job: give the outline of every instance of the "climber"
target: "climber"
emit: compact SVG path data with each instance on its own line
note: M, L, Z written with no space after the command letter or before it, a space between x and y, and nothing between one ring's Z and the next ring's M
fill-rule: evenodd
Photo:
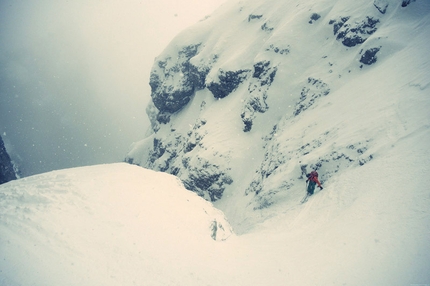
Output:
M306 182L309 182L307 190L307 195L309 196L313 195L315 188L315 187L317 183L321 191L323 188L321 185L321 184L318 179L318 174L315 170L305 176L308 178Z

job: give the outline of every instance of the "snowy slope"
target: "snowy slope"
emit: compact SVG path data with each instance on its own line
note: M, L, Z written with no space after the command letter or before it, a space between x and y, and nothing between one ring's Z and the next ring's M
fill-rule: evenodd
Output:
M210 18L198 23L177 36L156 60L151 73L152 101L147 110L152 123L153 134L136 144L127 157L127 161L152 169L174 174L181 178L187 188L212 201L225 213L238 233L245 233L268 218L275 216L293 202L299 201L304 194L304 181L301 169L317 169L327 192L349 172L365 166L371 162L385 159L385 153L405 138L421 135L428 139L430 122L429 109L430 61L428 43L430 36L430 1L367 0L353 1L229 1L217 10ZM430 140L411 140L412 147L429 146ZM417 174L429 157L411 166ZM384 170L376 170L384 178ZM400 156L398 164L407 159Z
M262 224L259 229L240 236L233 235L221 212L216 210L207 202L183 188L177 180L169 175L123 164L106 165L56 171L10 182L0 186L0 286L29 285L43 286L72 285L316 285L393 285L428 284L430 280L428 269L430 251L428 242L430 230L429 191L422 187L428 168L416 173L412 172L414 164L430 152L425 148L410 148L410 144L418 140L429 140L421 132L403 139L385 153L385 160L376 160L362 167L345 172L341 182L335 182L323 192L317 194L304 205L293 202L285 209L278 208L278 215ZM218 224L217 242L212 239L214 219ZM380 177L378 169L386 170L391 176ZM397 162L405 157L403 164ZM366 178L365 185L360 179Z
M184 189L178 178L122 163L56 171L30 177L2 185L0 191L0 286L21 285L169 285L177 280L183 282L198 280L199 274L193 275L202 265L194 264L188 265L188 260L201 262L206 259L200 249L209 249L232 234L230 226L225 220L223 214L195 194Z

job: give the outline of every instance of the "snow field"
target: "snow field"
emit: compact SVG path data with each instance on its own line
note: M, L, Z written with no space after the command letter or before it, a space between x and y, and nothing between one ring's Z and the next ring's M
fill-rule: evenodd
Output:
M164 174L125 164L113 164L58 171L36 176L13 182L9 186L3 185L1 190L2 206L0 229L1 265L0 285L133 285L134 281L140 286L143 280L148 285L169 285L178 279L178 275L185 279L198 280L198 272L193 276L193 269L189 269L189 261L203 261L202 251L194 251L202 247L211 249L213 232L212 223L215 219L218 223L216 239L221 241L231 235L231 229L220 211L213 209L210 204L193 193L185 190L176 178ZM164 274L167 267L171 275ZM202 266L191 264L197 269Z
M362 167L344 172L342 178L333 182L303 205L293 200L287 205L277 206L280 215L268 219L249 233L239 236L231 235L224 241L214 241L211 237L210 222L214 217L226 227L222 214L196 195L184 190L179 182L171 176L124 164L97 166L57 171L12 182L1 186L2 210L0 223L1 271L0 285L256 285L404 285L414 283L426 283L430 279L426 267L430 257L428 242L430 224L428 207L430 196L428 189L422 188L428 168L415 172L414 165L421 157L430 155L424 143L430 139L428 132L418 132L398 142L392 149L385 151L384 160L375 160Z

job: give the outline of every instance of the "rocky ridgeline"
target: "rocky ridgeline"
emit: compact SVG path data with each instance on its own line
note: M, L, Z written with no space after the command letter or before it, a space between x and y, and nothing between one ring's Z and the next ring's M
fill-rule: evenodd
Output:
M2 184L12 180L15 180L17 178L15 172L14 168L9 155L7 152L2 139L0 135L0 184Z
M154 133L145 140L152 140L151 144L142 144L144 151L130 153L126 160L131 163L173 174L181 178L187 188L212 201L221 199L226 188L233 184L237 170L232 170L235 150L222 147L208 145L204 139L212 132L207 118L203 115L205 110L213 108L213 101L203 100L200 105L200 111L189 131L178 130L173 122L180 114L188 112L186 108L202 90L210 93L215 100L222 100L231 97L240 98L240 103L231 111L242 124L242 136L254 132L255 123L264 114L274 114L267 122L266 131L260 142L249 142L261 146L264 153L263 160L254 166L248 166L243 170L251 179L248 186L233 186L238 190L242 190L245 195L255 195L251 205L255 210L270 206L279 191L291 188L297 183L300 165L315 169L324 169L322 180L327 180L338 171L351 165L360 166L371 160L373 156L369 151L369 140L351 142L320 153L311 162L300 163L300 158L317 150L333 141L335 130L327 130L311 139L305 136L289 135L288 124L290 120L301 120L309 110L315 109L321 100L333 92L332 82L339 79L346 73L375 64L378 60L378 53L385 48L377 35L388 14L411 5L412 0L405 0L401 3L387 0L363 1L363 14L339 15L326 14L330 10L313 11L304 9L298 10L293 21L285 21L267 4L261 13L250 3L240 2L233 17L240 17L238 24L255 25L255 36L260 38L257 45L244 49L243 53L251 53L248 58L233 65L226 64L226 57L231 61L233 51L225 52L219 48L211 50L214 42L213 38L199 36L189 37L183 42L175 42L168 47L169 53L164 53L156 60L151 73L150 81L152 101L147 109ZM310 54L305 54L296 43L301 41L296 35L289 35L288 25L294 26L306 22L308 35L299 35L306 39L312 39L327 30L326 54L305 66L290 66L294 59L303 58L303 65ZM322 72L312 72L314 67L322 64L322 58L329 62L329 70ZM276 111L277 106L271 105L270 101L292 106L283 114ZM348 59L355 57L355 61L343 63L336 53L342 49ZM217 43L224 41L227 46L234 36L224 39L221 34ZM295 174L290 176L287 170L291 164L296 165ZM302 74L288 72L278 78L281 70L296 70ZM343 70L333 71L336 64L346 66ZM319 53L322 47L315 46L315 54ZM283 174L281 181L275 174ZM278 92L283 85L285 93ZM228 132L224 136L232 140ZM227 70L228 65L236 68ZM371 36L373 41L366 44ZM306 47L308 53L312 48Z

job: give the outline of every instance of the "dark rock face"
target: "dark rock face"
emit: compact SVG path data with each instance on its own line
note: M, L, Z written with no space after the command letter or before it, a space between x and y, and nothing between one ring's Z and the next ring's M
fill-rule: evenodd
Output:
M270 66L270 61L263 61L256 63L254 66L254 72L252 76L253 78L257 78L261 80L261 85L265 85L269 84L270 85L273 81L274 78L276 74L276 68L274 69L273 70Z
M194 164L188 166L188 175L183 181L186 188L195 192L204 198L207 194L211 202L221 199L226 186L233 183L232 178L225 173L218 165L212 164L208 161L202 158L198 157Z
M366 50L360 59L360 62L367 65L370 65L376 62L377 60L376 54L379 52L380 48L381 47L376 47L374 48L373 48Z
M230 174L230 170L226 162L230 160L229 155L221 152L208 152L212 146L206 146L202 141L208 133L205 127L207 122L204 118L198 118L195 123L187 133L180 133L173 128L163 135L153 134L151 145L147 145L148 151L145 162L135 162L133 157L128 157L125 161L131 164L136 164L154 170L165 172L179 177L187 189L194 192L208 200L215 201L221 198L227 185L233 184L233 180ZM205 109L205 102L203 101L200 109ZM161 127L166 129L166 126Z
M156 117L156 119L159 123L166 124L170 122L170 113L168 112L159 112Z
M154 107L150 111L151 113L150 118L155 119L158 123L151 121L154 131L158 130L157 123L165 124L169 123L171 114L181 110L190 100L197 90L201 90L207 88L211 91L215 98L221 99L227 96L232 92L248 77L250 70L227 71L219 70L217 78L207 83L207 76L211 70L213 64L217 62L218 56L214 55L203 63L193 64L190 60L198 54L201 44L195 44L186 46L179 50L176 55L170 55L163 59L157 61L152 70L150 78L151 94L152 100Z
M341 17L340 19L336 20L330 20L329 24L332 25L333 25L333 31L334 35L338 35L337 34L340 28L348 21L350 17Z
M233 184L233 180L229 174L229 170L225 167L213 163L212 160L221 162L225 160L224 155L220 154L215 155L215 158L205 158L201 156L199 152L207 150L207 147L201 142L207 133L202 130L206 122L204 119L199 119L190 131L184 136L172 130L168 139L155 137L153 140L153 145L149 155L148 161L145 166L154 170L165 172L180 177L186 188L211 201L215 201L221 198L227 185Z
M210 67L206 66L201 66L197 67L191 64L189 66L189 71L190 79L192 82L196 90L200 90L205 88L206 87L205 83L206 77L210 70ZM211 60L214 62L218 59L215 57Z
M361 44L366 41L368 37L374 33L377 29L377 25L380 21L377 19L367 16L366 18L358 22L350 23L350 17L342 17L338 20L332 20L328 23L333 25L333 31L338 41L341 41L344 46L351 47Z
M194 93L196 88L201 87L196 79L196 69L191 67L189 60L197 54L200 44L186 46L180 50L179 50L176 61L169 57L163 60L158 61L157 65L153 69L150 76L151 96L154 104L160 112L173 113L180 110L189 102L191 97ZM165 122L165 116L161 119Z
M7 152L5 148L4 143L0 135L0 184L6 183L6 182L17 179L10 157Z
M272 66L270 61L262 61L254 64L254 71L248 87L249 95L248 99L246 101L241 113L241 118L244 124L243 132L248 132L251 130L253 122L256 116L255 112L263 113L267 111L269 107L266 102L267 98L267 93L276 75L277 70L277 66Z
M207 85L207 88L211 91L215 98L223 98L227 96L237 88L247 77L250 71L249 70L227 71L220 70L219 73L217 82L212 82Z

